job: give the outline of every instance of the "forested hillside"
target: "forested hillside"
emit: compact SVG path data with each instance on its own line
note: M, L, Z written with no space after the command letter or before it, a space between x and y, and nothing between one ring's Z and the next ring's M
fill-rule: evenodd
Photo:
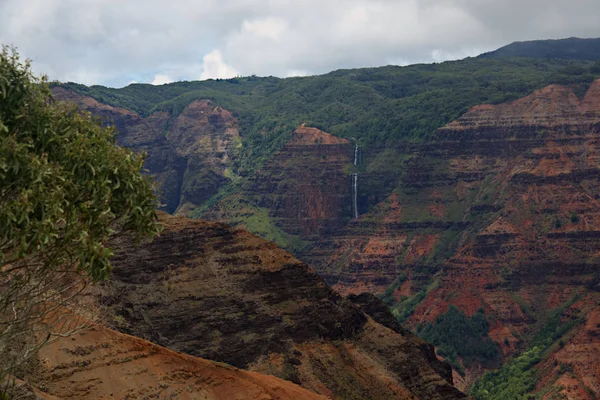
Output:
M292 130L302 123L319 128L332 134L357 141L363 146L381 148L398 145L406 140L420 140L430 137L436 129L458 117L471 106L484 103L496 104L521 97L548 84L555 83L574 85L580 92L600 74L600 64L589 61L510 59L467 59L458 61L402 67L394 66L336 71L325 75L282 79L271 77L243 77L224 80L181 82L158 86L146 84L134 84L118 89L69 83L62 86L110 105L127 109L146 117L157 111L168 111L173 119L195 100L208 99L231 111L239 118L240 128L245 140L237 161L237 169L241 175L248 174L285 142Z
M515 42L491 52L485 53L478 57L482 58L520 57L550 59L566 59L589 60L596 60L600 59L600 39L592 39L566 38L568 39L548 40L537 40L531 41Z

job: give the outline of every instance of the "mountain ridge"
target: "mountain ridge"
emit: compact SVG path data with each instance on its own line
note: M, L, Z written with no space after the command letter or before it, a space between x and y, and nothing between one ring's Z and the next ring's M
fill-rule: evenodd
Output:
M159 218L165 229L153 242L136 247L132 241L124 239L117 242L112 281L99 295L100 303L105 305L111 325L119 330L181 352L290 380L318 393L342 399L363 398L381 399L396 398L458 399L467 397L452 386L449 366L437 359L432 347L412 334L395 326L385 327L370 317L367 312L372 312L378 320L385 320L386 309L376 297L356 304L332 291L314 271L272 243L241 230L235 230L222 223L209 223L161 214Z
M562 59L600 60L600 38L583 38L571 37L563 39L517 41L489 52L483 53L477 57L482 58L520 57L553 59L551 58Z

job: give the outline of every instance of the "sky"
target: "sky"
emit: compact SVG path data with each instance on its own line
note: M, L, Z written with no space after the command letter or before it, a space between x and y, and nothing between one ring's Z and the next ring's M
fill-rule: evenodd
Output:
M133 82L160 84L183 80L199 80L253 75L287 77L320 74L338 69L435 62L474 56L516 41L573 37L600 37L600 0L167 0L0 0L0 43L16 46L21 55L33 60L34 72L47 74L53 80L121 87Z

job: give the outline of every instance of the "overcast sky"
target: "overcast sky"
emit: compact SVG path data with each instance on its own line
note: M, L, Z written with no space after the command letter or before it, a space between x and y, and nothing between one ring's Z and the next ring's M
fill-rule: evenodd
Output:
M16 45L22 55L32 59L36 71L48 74L51 79L120 87L135 81L159 84L173 81L231 77L237 75L272 75L282 77L324 73L335 69L439 61L473 56L517 40L572 37L600 37L600 0L192 0L0 0L0 43Z

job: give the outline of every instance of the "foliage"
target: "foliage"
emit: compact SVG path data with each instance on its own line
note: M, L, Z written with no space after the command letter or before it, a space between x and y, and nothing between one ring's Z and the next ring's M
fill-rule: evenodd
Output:
M573 212L574 213L571 213L570 219L573 224L577 224L579 221L579 215L578 217L577 213Z
M446 314L438 316L434 323L419 326L417 333L420 337L436 346L438 354L444 357L455 366L459 366L458 360L459 356L467 367L471 362L484 362L496 358L498 354L498 349L495 343L487 336L489 331L489 323L484 313L483 309L479 309L472 317L467 317L464 313L454 306L450 306Z
M325 75L299 78L250 77L196 82L180 82L159 86L135 84L119 89L96 86L91 87L70 83L63 86L111 105L127 108L146 116L156 111L168 111L173 119L196 99L208 99L231 111L238 120L242 141L233 152L231 173L246 183L254 182L260 170L288 140L292 131L303 122L358 143L369 161L360 165L359 169L369 174L369 178L361 180L358 199L362 211L369 211L373 205L386 198L403 177L398 171L407 171L410 166L409 148L413 142L428 140L438 128L459 116L471 106L483 103L497 103L520 97L557 80L567 82L571 79L579 86L594 79L593 63L588 61L504 59L466 59L459 61L402 67L396 66L335 71ZM280 234L276 221L259 222L250 214L238 213L235 218L228 218L228 223L243 226L272 240L290 250L305 246L293 238L287 238ZM208 208L233 191L244 198L248 185L224 180L224 185L213 198L205 200L194 213L194 217L203 217ZM460 236L456 232L446 231L427 262L435 262L451 253ZM404 205L403 219L411 217L411 210L419 210L424 221L433 218L420 204ZM413 298L400 313L406 319L419 299ZM458 201L449 206L448 211L458 215L466 203ZM260 202L240 205L256 209ZM184 182L184 190L190 186Z
M541 355L543 351L540 347L534 346L522 354L503 366L500 370L486 373L483 378L477 381L471 389L470 394L479 400L522 400L535 399L535 396L528 394L535 388L537 381L536 373L533 367L541 361Z
M380 297L383 302L389 307L393 306L396 302L394 295L395 291L400 288L407 278L406 274L402 271L397 277L390 285Z
M427 290L422 290L407 298L400 301L396 307L392 309L392 313L397 320L402 323L412 316L416 308L425 298L427 294Z
M289 234L284 231L274 223L274 219L269 214L269 210L265 208L254 205L249 200L241 198L234 192L239 189L234 185L223 188L219 194L200 207L192 213L191 217L200 217L208 208L221 209L231 209L244 210L241 213L229 216L228 223L233 226L243 228L260 236L265 239L273 242L282 248L295 253L299 253L306 249L308 243L304 241L298 236Z
M525 400L536 398L530 393L535 388L539 378L534 367L539 363L554 346L561 346L561 338L576 326L584 321L578 318L573 318L563 321L563 314L568 307L578 300L579 296L575 295L572 299L554 310L549 311L544 324L533 338L527 350L504 365L500 370L487 373L471 387L470 394L479 400L502 400L507 399Z
M438 288L439 284L439 280L433 280L433 282L429 282L428 286L425 287L411 296L402 298L391 310L391 311L394 316L400 323L404 323L407 319L411 317L419 304L423 301L428 294ZM431 268L431 269L426 266L422 266L421 272L426 280L430 277L435 274L435 267ZM413 275L412 278L413 280L417 277Z
M135 84L119 89L96 86L91 87L70 83L62 85L111 105L124 107L145 115L161 110L171 112L175 116L194 100L202 98L210 99L233 112L238 117L245 144L238 151L236 173L245 176L255 171L285 142L285 135L304 122L339 136L355 140L365 148L394 148L409 140L422 140L431 136L435 130L459 116L471 106L483 103L498 103L524 96L534 90L559 80L569 83L591 82L595 75L592 63L587 61L507 59L467 59L459 61L402 67L394 66L335 71L321 76L281 79L271 77L261 78L253 77L195 82L180 82L159 86Z
M132 232L139 238L157 233L155 208L156 202L149 180L141 174L143 158L115 145L113 130L102 128L90 115L53 103L45 78L37 79L31 73L29 62L22 62L14 50L3 48L0 57L0 357L3 361L0 371L0 383L12 368L29 358L41 344L62 333L63 322L57 323L60 308L80 292L87 276L95 282L109 275L111 251L107 241L117 233ZM43 334L33 335L44 324ZM35 341L41 336L42 342Z

